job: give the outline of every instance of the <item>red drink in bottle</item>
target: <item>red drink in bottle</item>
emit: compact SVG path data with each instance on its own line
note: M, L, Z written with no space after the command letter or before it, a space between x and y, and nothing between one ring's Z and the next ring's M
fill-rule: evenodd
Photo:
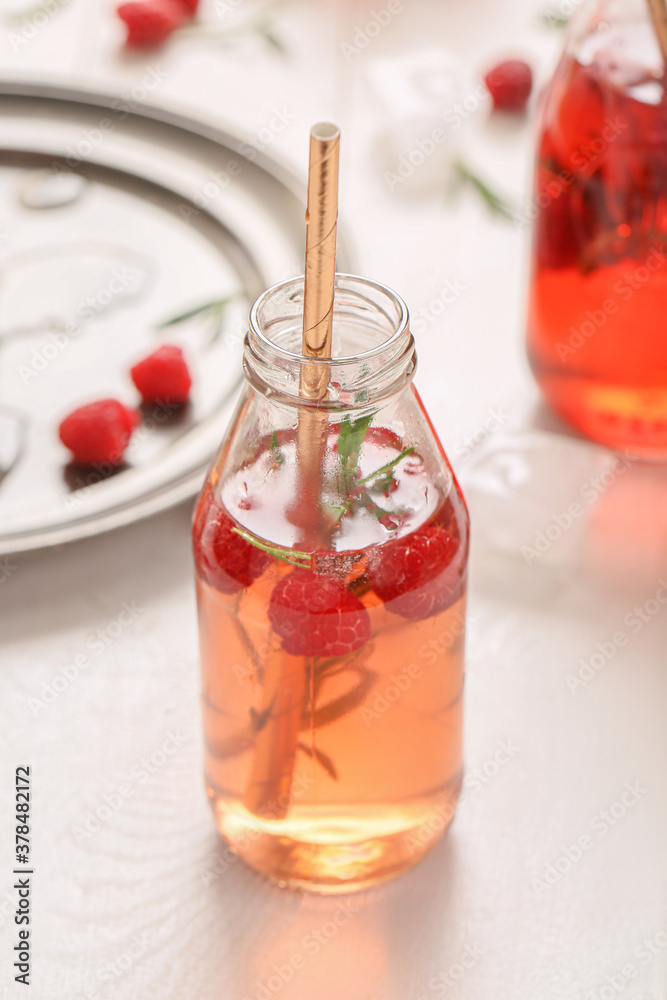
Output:
M667 110L662 63L645 7L627 2L627 18L616 21L611 18L618 5L591 3L581 12L547 94L543 110L537 158L535 190L536 219L528 323L529 359L542 390L556 411L585 434L608 445L647 455L667 454L667 341L663 319L667 305Z

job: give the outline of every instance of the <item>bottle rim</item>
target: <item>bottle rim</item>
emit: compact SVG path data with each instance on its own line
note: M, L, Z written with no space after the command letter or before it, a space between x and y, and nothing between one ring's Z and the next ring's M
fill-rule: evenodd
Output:
M415 346L411 332L408 308L403 298L382 282L356 275L337 273L335 279L334 320L334 350L336 345L336 316L341 324L350 318L355 307L360 311L357 319L368 336L382 337L381 341L363 350L315 359L303 355L270 337L267 329L272 323L283 324L282 333L300 341L300 320L303 304L303 276L293 277L274 284L259 296L250 310L248 331L244 343L244 368L248 382L264 393L283 396L292 404L313 405L326 408L361 407L398 391L412 379L416 366ZM301 377L315 366L328 369L330 377L325 396L310 400L301 393ZM273 303L287 311L293 309L293 314L268 319L266 314Z
M380 355L389 348L409 330L409 311L404 299L388 286L376 280L342 272L335 272L335 288L339 289L341 282L357 282L382 293L397 306L400 315L396 330L385 342L369 350L351 355L335 356L330 360L335 364L351 363ZM250 311L249 318L251 329L272 350L292 361L309 363L310 359L298 353L288 351L276 344L263 334L262 325L258 320L260 310L267 300L273 297L280 291L292 285L296 288L303 285L304 275L293 278L285 279L269 287L256 299Z

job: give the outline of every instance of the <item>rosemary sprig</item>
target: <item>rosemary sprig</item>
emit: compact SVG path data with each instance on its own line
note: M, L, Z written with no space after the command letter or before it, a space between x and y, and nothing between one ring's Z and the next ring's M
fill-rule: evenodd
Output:
M274 463L281 467L285 462L285 457L280 447L277 432L275 429L271 437L270 448L271 456Z
M327 754L315 747L311 747L302 741L298 741L297 747L310 758L314 758L333 780L338 780L338 773L332 758Z
M224 45L232 45L254 35L260 38L279 55L285 57L287 53L285 46L276 31L275 19L265 13L252 20L228 27L209 21L194 21L185 26L182 30L193 36L205 37L218 41Z
M311 553L269 545L263 543L244 529L234 526L231 530L241 537L247 542L257 548L268 553L274 557L297 567L310 568L312 564L312 555Z
M349 507L347 503L344 504L337 505L331 504L323 504L322 508L328 519L335 525L348 511Z
M337 523L342 517L356 509L366 508L379 522L387 518L387 526L391 531L390 519L392 514L399 514L400 510L392 512L381 507L373 498L370 491L374 489L383 492L391 486L394 468L408 455L415 451L415 446L409 446L391 460L367 475L349 485L349 495L343 503L338 505L325 505L325 511L331 521ZM357 468L358 454L353 468Z
M561 30L565 28L568 24L571 16L569 13L564 13L557 10L543 12L540 18L541 22L546 26L552 29Z
M393 471L396 465L404 458L415 451L415 446L409 446L393 459L358 481L357 486L363 486L372 481Z
M252 729L257 732L264 728L271 714L275 700L275 696L268 707L263 712L258 712L252 705L250 709L250 714Z
M357 472L360 451L367 431L375 414L375 410L354 420L350 416L346 416L341 424L337 445L337 453L347 476L352 476Z
M267 45L275 51L279 55L283 57L287 57L287 50L281 39L275 29L275 22L273 18L265 16L257 19L254 24L255 31L259 36L263 38Z
M21 6L16 6L2 12L3 20L7 22L17 24L26 19L31 19L40 13L45 13L49 18L60 12L71 0L60 0L59 4L55 10L47 10L45 2L38 2L31 4L25 4Z
M509 221L515 221L517 213L509 202L496 192L492 190L488 183L484 180L461 159L456 159L452 165L460 185L468 185L480 196L491 214Z
M217 299L206 301L168 318L157 324L156 328L160 330L179 325L187 322L197 317L207 317L214 321L213 331L210 337L211 344L221 335L223 328L223 319L228 306L234 301L240 297L242 293L237 291Z

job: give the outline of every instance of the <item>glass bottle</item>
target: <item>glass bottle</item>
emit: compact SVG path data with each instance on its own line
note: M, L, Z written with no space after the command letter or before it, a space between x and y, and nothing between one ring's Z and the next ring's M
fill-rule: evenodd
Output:
M588 0L573 18L562 57L543 102L534 188L535 223L528 321L528 354L538 382L554 409L575 427L600 442L641 455L667 455L667 338L664 331L664 314L667 307L667 99L665 95L665 71L646 0Z
M266 291L252 307L244 352L246 389L197 503L193 524L202 672L206 786L220 832L243 861L278 882L331 893L354 890L387 879L416 863L435 844L453 817L461 783L463 658L469 521L456 480L411 381L417 361L405 302L383 285L357 277L336 275L333 338L337 356L327 364L327 400L315 403L301 392L311 361L300 355L304 279L288 280Z

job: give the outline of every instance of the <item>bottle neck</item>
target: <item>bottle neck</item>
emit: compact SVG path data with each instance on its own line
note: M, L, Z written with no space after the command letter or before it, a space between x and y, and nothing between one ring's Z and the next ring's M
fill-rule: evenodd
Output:
M250 312L249 329L244 342L244 369L247 380L256 390L271 398L288 404L332 410L366 409L397 394L411 382L416 366L415 346L409 327L409 314L404 301L387 287L364 278L340 274L336 276L333 320L333 358L318 361L301 355L303 312L303 278L290 279L267 290L255 303ZM304 386L312 386L319 381L322 390L317 394L304 391Z
M594 66L610 78L614 84L622 89L641 82L640 68L653 70L657 79L662 79L663 63L647 0L588 0L572 15L568 29L567 51L585 66Z

